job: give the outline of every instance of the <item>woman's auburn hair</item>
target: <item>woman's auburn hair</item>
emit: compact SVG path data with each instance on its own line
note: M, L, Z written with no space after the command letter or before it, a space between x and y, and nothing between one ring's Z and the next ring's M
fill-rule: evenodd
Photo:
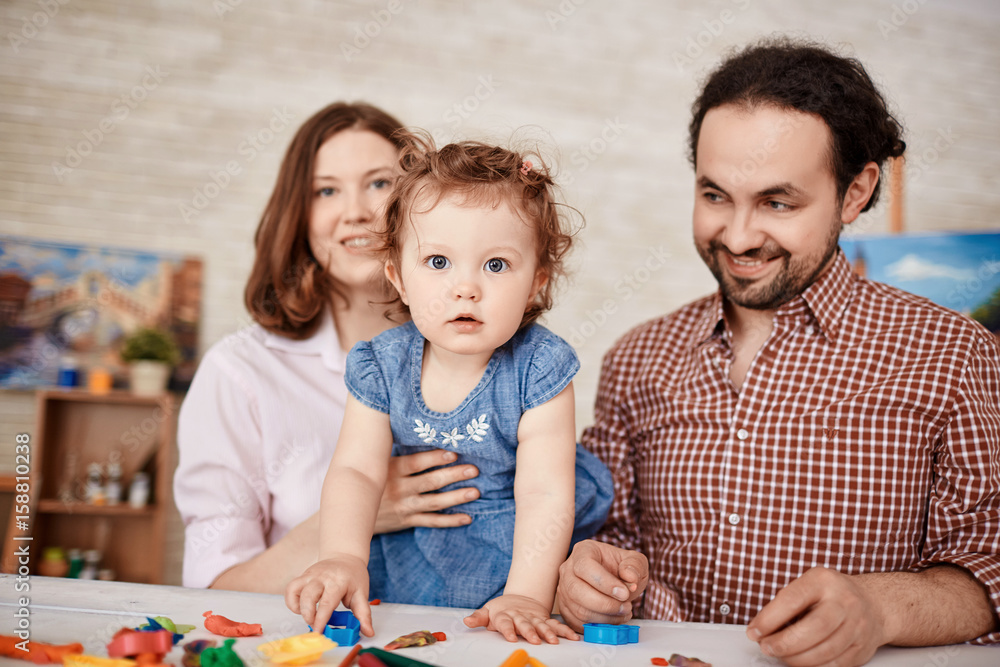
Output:
M396 118L371 104L336 102L317 112L299 128L284 156L274 188L254 236L255 259L245 290L245 306L255 321L271 333L298 340L310 337L318 328L324 308L335 298L345 298L341 288L312 252L309 243L309 226L313 195L313 183L316 153L327 140L345 130L371 131L401 149L409 143L408 134Z
M548 167L536 155L535 164L528 160L529 154L477 141L461 141L436 149L433 139L427 132L415 131L400 152L399 175L385 207L384 228L378 253L383 261L399 267L403 233L413 214L430 211L443 199L455 196L463 205L495 207L506 204L535 232L538 267L548 279L524 312L519 330L531 324L552 307L554 294L559 283L565 276L564 260L572 245L573 234L554 194L555 185ZM386 316L410 313L397 294L388 303L390 309Z

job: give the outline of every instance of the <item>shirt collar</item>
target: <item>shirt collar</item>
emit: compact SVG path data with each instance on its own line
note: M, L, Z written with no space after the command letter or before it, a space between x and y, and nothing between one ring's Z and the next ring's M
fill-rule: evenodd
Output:
M805 308L811 312L822 332L829 339L833 339L836 335L843 313L847 307L854 284L858 279L846 257L838 247L836 256L828 269L800 295L778 309L774 316L790 315ZM695 341L699 344L703 343L716 333L725 331L724 300L721 291L717 291L712 297L705 310L704 315L697 323L693 332Z
M843 314L849 303L851 293L858 278L844 254L842 250L838 247L836 256L828 269L811 285L801 295L813 314L818 325L828 340L836 337Z
M344 373L346 366L346 355L341 349L338 335L330 308L325 308L321 317L320 324L315 333L307 339L295 340L266 331L264 335L264 345L269 348L278 350L292 354L311 356L320 356L325 367L332 371Z

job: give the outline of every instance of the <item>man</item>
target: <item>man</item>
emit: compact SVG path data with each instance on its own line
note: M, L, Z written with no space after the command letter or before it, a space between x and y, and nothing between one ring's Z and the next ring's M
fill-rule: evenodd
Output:
M598 540L580 543L561 570L558 598L562 615L578 631L582 622L624 622L635 612L647 617L700 622L748 623L747 633L764 651L793 665L864 664L881 644L914 645L1000 641L996 612L1000 605L1000 355L996 339L977 323L914 295L856 277L837 245L840 229L874 204L882 165L905 150L899 127L861 65L817 47L780 40L752 46L730 58L711 75L693 108L689 142L695 174L694 238L699 252L719 283L718 293L633 329L604 358L594 426L584 431L583 442L607 463L615 478L615 502Z

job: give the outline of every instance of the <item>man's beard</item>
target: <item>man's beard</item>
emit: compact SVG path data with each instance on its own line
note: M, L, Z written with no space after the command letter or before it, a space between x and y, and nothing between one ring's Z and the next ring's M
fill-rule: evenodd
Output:
M811 256L793 260L790 253L776 243L770 240L760 247L735 256L718 240L709 241L706 247L697 246L699 254L717 280L723 295L735 305L754 310L775 310L801 294L818 278L837 251L840 228L838 224L833 230L823 254L817 263ZM760 279L747 279L733 276L724 270L720 256L724 253L740 259L749 260L780 258L781 266L776 276L763 284Z

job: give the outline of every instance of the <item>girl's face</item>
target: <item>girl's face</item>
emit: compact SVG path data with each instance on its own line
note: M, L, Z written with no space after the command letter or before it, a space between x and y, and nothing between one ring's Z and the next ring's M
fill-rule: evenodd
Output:
M315 157L312 201L309 226L309 243L313 254L321 264L348 293L370 291L382 264L369 251L374 240L369 227L390 193L397 156L396 147L377 133L365 130L345 130L334 135L321 145Z
M419 331L433 345L452 353L466 355L489 355L517 332L527 307L548 278L538 267L535 232L506 204L497 207L465 206L453 198L445 197L430 211L412 214L411 225L402 233L399 267L387 262L385 273L399 293Z

